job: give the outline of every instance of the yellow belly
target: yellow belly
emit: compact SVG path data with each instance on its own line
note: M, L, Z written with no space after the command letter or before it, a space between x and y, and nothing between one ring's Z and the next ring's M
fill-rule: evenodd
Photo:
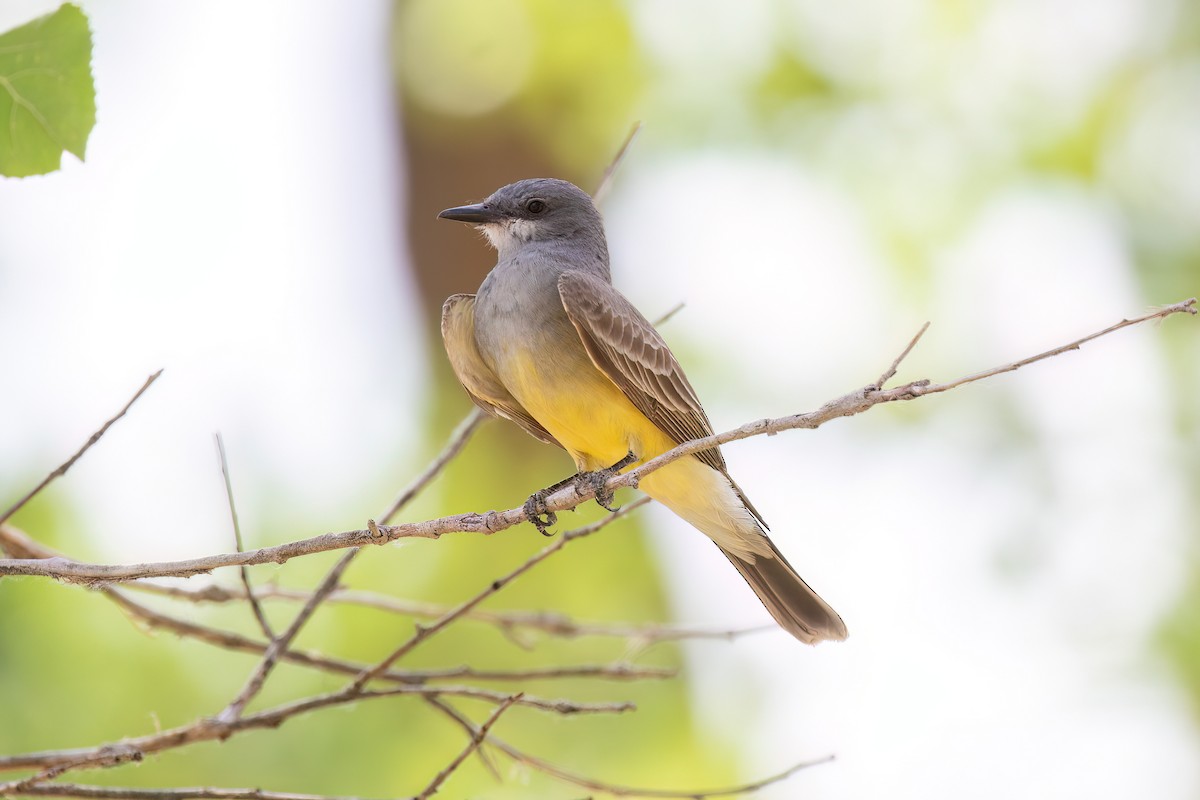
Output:
M505 383L524 408L566 448L580 470L594 470L612 466L632 451L640 463L672 448L676 444L637 409L621 391L589 361L585 364L555 364L559 371L547 373L543 362L521 358L509 363Z
M562 360L535 360L521 355L505 364L504 383L524 408L567 449L579 470L591 470L611 467L631 452L642 462L670 449L676 444L642 414L616 386L589 359L582 353L565 355Z
M557 363L556 373L541 373L544 362L525 358L508 362L504 383L523 407L567 449L581 472L610 467L632 452L637 459L630 469L672 448L678 444L649 420L590 360L582 364L568 355ZM691 455L678 460L644 477L638 486L645 492L715 540L721 547L752 562L756 555L769 554L769 546L759 527L735 493L727 477Z

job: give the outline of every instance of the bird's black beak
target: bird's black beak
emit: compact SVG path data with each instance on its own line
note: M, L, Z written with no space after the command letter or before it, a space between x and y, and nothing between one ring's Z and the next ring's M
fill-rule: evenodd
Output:
M500 222L505 216L485 204L476 204L446 209L439 213L437 217L457 221L476 224L484 224Z

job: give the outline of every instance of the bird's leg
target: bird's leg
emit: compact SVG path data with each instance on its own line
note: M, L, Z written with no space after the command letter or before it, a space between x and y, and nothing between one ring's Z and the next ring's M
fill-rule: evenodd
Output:
M546 499L556 491L567 485L573 483L579 475L574 475L534 493L526 501L523 508L529 519L543 536L553 536L547 529L557 522L557 514L546 507Z
M637 456L630 450L627 455L610 467L588 472L582 472L573 477L577 493L582 489L591 489L594 493L596 503L612 513L620 509L612 507L614 493L606 488L607 481L616 475L623 469L637 461Z
M596 502L611 513L620 509L612 507L614 493L606 489L605 485L609 479L637 460L637 456L630 450L626 456L610 467L588 472L580 472L532 494L523 505L523 510L532 524L545 536L553 536L547 529L557 523L557 514L546 507L546 499L560 489L573 484L578 493L591 489Z

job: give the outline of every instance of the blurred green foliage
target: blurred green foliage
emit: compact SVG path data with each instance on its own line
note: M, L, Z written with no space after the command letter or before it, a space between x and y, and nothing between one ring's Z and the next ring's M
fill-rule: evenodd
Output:
M417 117L409 126L415 134L461 146L483 137L514 133L544 150L566 170L593 170L606 159L629 126L638 90L645 79L645 68L623 6L615 1L563 3L552 0L500 0L484 3L473 0L412 0L396 5L395 71L406 108Z
M1160 639L1160 645L1171 660L1181 681L1189 693L1195 715L1200 720L1200 579L1191 582L1175 610L1164 623ZM1200 575L1200 566L1192 566L1195 572Z
M48 173L59 168L64 150L83 160L88 137L96 119L95 92L91 72L92 43L87 18L77 6L65 3L56 12L0 34L0 108L0 164L0 174L19 177Z

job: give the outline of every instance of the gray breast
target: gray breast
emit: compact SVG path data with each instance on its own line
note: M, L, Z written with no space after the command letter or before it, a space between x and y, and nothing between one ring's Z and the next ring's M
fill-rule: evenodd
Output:
M481 353L494 370L501 371L505 356L520 351L542 352L542 348L548 344L583 349L562 305L557 286L558 276L565 270L562 264L549 259L519 256L501 261L486 277L478 292L475 311L476 340Z

